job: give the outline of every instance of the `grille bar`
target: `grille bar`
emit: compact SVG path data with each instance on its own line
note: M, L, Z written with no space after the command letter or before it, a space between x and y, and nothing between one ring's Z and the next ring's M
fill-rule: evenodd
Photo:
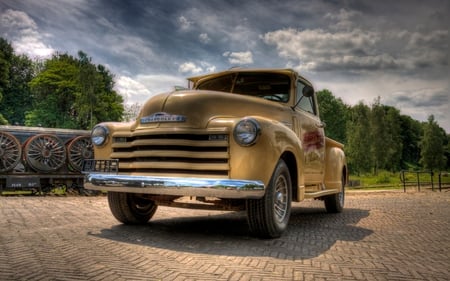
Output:
M110 157L114 159L133 158L147 157L156 158L168 157L179 158L185 158L190 159L188 158L203 159L201 158L208 159L228 159L228 152L218 152L210 151L212 152L207 151L203 152L196 151L174 150L138 150L140 151L124 152L113 152Z
M213 147L228 147L228 140L203 140L203 141L172 139L143 139L128 141L128 138L126 142L114 142L112 146L114 148L123 148L141 146L146 146L159 145L163 144L173 146L179 145L183 146L200 147L204 146ZM120 140L125 140L125 138L120 138Z
M215 170L220 171L228 169L228 163L223 164L199 163L174 162L154 162L150 161L142 162L124 163L119 161L119 170L126 169L136 169L140 170L147 169L172 169L195 170L211 170L209 171Z
M176 132L172 133L156 133L140 131L134 134L125 135L123 133L113 135L113 142L112 146L113 150L110 157L114 159L119 159L119 172L128 173L134 173L154 175L174 175L197 176L201 175L216 176L227 176L229 172L229 140L228 133L220 132L198 132L193 134Z

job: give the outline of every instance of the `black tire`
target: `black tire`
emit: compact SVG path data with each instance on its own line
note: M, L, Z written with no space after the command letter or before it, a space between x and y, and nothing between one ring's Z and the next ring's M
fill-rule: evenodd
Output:
M327 212L330 213L338 213L342 212L344 208L345 198L345 180L343 175L342 180L342 187L340 192L332 195L325 196L324 199L325 207Z
M283 160L279 160L270 181L263 198L247 200L247 218L251 234L261 238L279 238L287 228L291 211L292 191L292 184L288 167Z
M110 209L115 218L119 221L125 224L144 224L148 222L157 210L157 206L154 201L149 200L144 198L138 194L118 192L108 192L108 201Z

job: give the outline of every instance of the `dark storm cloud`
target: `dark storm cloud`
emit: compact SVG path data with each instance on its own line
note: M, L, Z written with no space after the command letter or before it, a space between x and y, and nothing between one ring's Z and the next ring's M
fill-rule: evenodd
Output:
M450 101L450 93L443 90L431 91L427 89L423 89L415 92L400 92L388 99L388 102L396 104L400 104L407 107L424 108L443 106L448 105Z
M327 88L350 104L362 100L371 103L378 95L390 105L401 107L402 112L426 120L421 114L438 113L446 129L450 132L450 119L448 115L450 86L449 81L449 20L450 0L437 0L361 1L357 0L337 1L322 0L316 1L296 0L278 1L272 0L252 1L230 0L187 0L183 1L169 0L136 1L104 0L91 1L83 0L36 1L32 0L1 0L0 5L0 35L11 41L16 51L33 56L48 56L53 52L67 52L75 56L80 49L93 58L94 62L106 65L116 76L118 90L131 102L141 102L150 95L167 89L167 85L182 84L185 77L236 66L263 67L291 67L314 79L318 89Z

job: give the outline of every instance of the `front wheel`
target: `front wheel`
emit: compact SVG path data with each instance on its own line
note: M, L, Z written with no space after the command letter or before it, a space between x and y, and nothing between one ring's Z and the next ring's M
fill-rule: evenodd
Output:
M145 198L138 194L118 192L108 192L108 201L110 209L115 218L119 221L125 224L143 224L147 223L157 210L157 206L154 201Z
M251 233L262 238L276 238L281 236L288 226L291 208L292 194L292 185L289 170L287 166L283 160L279 160L273 174L265 193L264 197L260 199L247 200L247 217Z

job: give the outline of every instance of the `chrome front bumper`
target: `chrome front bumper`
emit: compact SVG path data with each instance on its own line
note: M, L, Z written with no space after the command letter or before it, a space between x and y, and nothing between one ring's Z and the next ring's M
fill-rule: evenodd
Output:
M191 178L169 177L139 176L98 173L93 172L86 174L84 186L87 189L105 191L109 191L163 195L186 196L195 196L212 197L236 199L256 199L264 196L265 187L263 182L259 181L205 178Z

